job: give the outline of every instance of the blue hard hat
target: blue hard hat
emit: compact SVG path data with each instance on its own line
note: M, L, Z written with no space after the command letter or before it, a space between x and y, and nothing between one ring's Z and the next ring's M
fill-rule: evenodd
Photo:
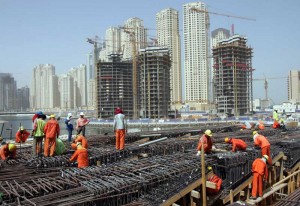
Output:
M41 115L44 113L42 111L38 111L37 113L36 111L36 114Z

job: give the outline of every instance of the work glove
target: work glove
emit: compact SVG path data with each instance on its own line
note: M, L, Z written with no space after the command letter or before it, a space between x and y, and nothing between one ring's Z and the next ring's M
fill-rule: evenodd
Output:
M200 156L201 152L202 151L198 151L196 155L196 156Z

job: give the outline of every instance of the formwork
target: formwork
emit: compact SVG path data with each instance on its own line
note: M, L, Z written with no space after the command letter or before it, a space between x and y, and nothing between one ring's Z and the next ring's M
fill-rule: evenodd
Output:
M168 112L170 103L170 69L171 65L169 53L168 49L159 47L148 47L148 48L140 50L140 54L138 58L139 78L139 105L141 113L144 118L165 118L168 116Z
M133 117L133 102L132 95L133 97L132 88L132 63L130 62L121 61L120 55L110 55L111 62L99 62L97 72L97 77L98 85L97 89L98 105L97 104L98 117L103 118L112 118L114 115L114 111L116 107L121 107L126 117L131 118Z
M214 61L213 70L214 98L217 104L217 109L219 113L234 114L235 116L242 115L251 111L250 104L253 98L252 79L252 74L253 70L252 65L252 49L246 45L247 39L244 37L237 35L218 43L218 44L213 50L213 55Z

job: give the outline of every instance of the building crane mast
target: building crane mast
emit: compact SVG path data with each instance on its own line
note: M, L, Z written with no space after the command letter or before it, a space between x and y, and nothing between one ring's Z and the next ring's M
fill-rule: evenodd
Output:
M265 98L265 100L266 100L270 99L268 97L268 80L271 79L287 79L287 77L271 77L269 78L266 77L262 78L256 78L252 80L255 81L264 81Z

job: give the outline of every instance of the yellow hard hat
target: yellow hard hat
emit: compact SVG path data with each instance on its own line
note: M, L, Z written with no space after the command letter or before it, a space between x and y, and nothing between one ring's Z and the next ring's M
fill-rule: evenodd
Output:
M16 145L11 143L8 145L8 147L10 152L12 152L16 150Z
M81 146L83 144L81 142L77 142L76 145L77 146Z
M253 131L253 135L255 135L259 133L257 131Z
M268 155L263 155L263 159L264 157L267 161L269 159Z
M206 129L205 134L211 137L212 135L212 134L211 130L207 130Z
M211 168L213 167L209 166L207 168L209 171L213 169Z
M227 143L228 143L230 138L228 137L227 137L223 140Z
M2 138L4 137L0 136L0 142L4 139Z
M20 126L19 130L24 130L24 127L22 126Z
M56 115L52 114L51 113L50 118L55 118L55 116Z

